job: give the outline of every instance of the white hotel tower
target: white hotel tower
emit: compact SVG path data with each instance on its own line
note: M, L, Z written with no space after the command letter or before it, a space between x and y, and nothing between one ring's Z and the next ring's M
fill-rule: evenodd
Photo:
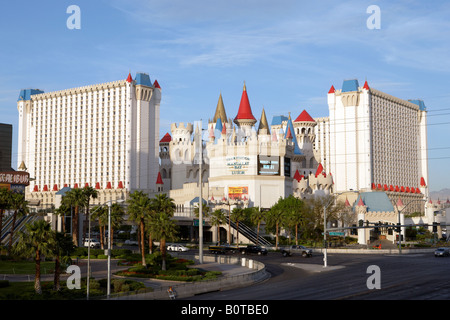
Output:
M127 79L117 81L46 93L36 89L27 89L21 90L17 104L19 115L18 160L19 169L26 169L35 180L31 181L26 193L29 200L40 200L43 205L54 203L54 193L64 187L79 188L89 185L99 191L99 197L96 202L101 203L111 199L126 198L127 193L138 189L150 193L156 191L159 168L159 114L161 95L161 88L156 80L152 83L148 74L138 72L133 80L130 73Z

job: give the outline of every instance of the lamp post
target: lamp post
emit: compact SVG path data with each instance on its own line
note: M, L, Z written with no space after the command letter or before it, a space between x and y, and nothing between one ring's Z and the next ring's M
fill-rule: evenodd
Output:
M401 245L401 234L402 236L401 228L402 230L401 223L401 214L405 208L409 205L414 202L421 201L427 201L427 199L414 199L416 200L412 200L405 205L401 210L398 210L398 207L396 203L395 206L396 206L398 213L398 223L399 229L398 229L399 247L399 254L403 253L402 252Z
M110 295L111 272L111 209L112 201L114 200L110 200L106 202L108 206L108 264L107 285L107 299L109 299ZM115 203L121 203L125 201L126 200L120 199L115 201L117 202Z
M91 231L91 220L90 218L92 214L93 214L103 206L100 206L92 212L89 212L88 219L88 255L87 274L87 284L86 299L89 300L90 279L90 272L91 274L90 265L90 257L91 239L91 235L90 237Z
M202 157L203 149L202 132L201 127L202 129L202 122L200 119L200 129L198 132L198 137L199 159L199 212L199 263L203 265L203 205L202 184L202 161L203 161Z
M90 231L90 215L94 213L101 208L106 204L108 205L108 250L107 254L108 258L107 270L107 298L109 299L110 295L111 269L111 212L111 207L113 200L108 200L97 208L97 209L89 213L89 217L88 242L88 255L87 278L87 300L89 300L89 293L90 271L90 248L91 244ZM114 201L117 203L122 203L126 200L121 199Z

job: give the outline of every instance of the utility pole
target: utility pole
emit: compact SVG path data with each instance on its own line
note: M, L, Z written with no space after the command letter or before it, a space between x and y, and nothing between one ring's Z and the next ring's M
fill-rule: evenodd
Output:
M203 151L202 134L202 122L200 119L200 127L198 131L199 155L199 186L200 190L199 195L199 263L203 265L203 211L202 213L203 207L202 182L202 155Z

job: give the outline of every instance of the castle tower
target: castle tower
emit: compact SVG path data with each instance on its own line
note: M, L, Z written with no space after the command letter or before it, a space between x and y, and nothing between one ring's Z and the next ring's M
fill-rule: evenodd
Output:
M171 180L172 164L170 158L170 142L173 140L169 133L166 133L159 143L160 149L159 157L161 162L160 165L160 169L159 176L160 174L166 189L170 191L171 185Z
M295 132L296 137L300 148L305 156L302 162L302 166L301 167L304 173L315 170L318 161L315 158L314 154L314 150L313 144L315 140L315 132L314 128L316 125L316 121L310 116L306 110L303 110L299 116L294 120L293 124Z
M134 156L131 160L132 164L136 169L134 176L130 177L130 191L135 189L142 190L155 191L157 177L159 170L159 146L157 142L159 139L159 120L161 93L161 88L158 82L152 83L147 73L137 73L134 81L130 81L131 79L130 74L127 80L127 86L135 97L131 102L131 113L130 118L133 123L131 127L136 128L132 132L130 148L134 151Z
M254 126L257 121L253 115L252 112L247 92L245 82L244 84L243 91L237 115L234 120L235 124L242 130L245 136L250 136L252 127Z

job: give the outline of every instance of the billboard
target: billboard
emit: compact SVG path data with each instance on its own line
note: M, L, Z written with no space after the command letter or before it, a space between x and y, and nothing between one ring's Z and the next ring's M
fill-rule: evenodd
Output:
M241 186L237 187L228 187L228 197L231 201L231 199L238 200L247 200L248 198L248 187L246 186Z
M280 175L280 157L278 156L258 156L258 175Z

